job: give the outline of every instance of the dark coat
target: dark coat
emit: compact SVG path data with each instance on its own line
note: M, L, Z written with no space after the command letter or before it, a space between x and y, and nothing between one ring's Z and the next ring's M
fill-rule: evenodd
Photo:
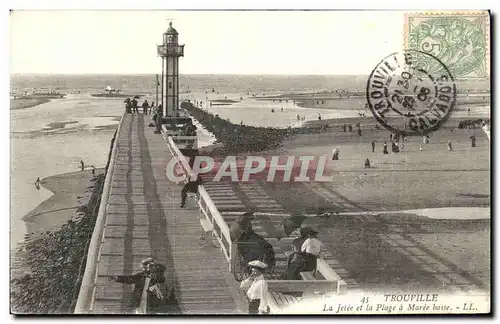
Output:
M178 311L173 287L165 284L165 266L158 264L154 266L157 267L151 277L149 288L150 287L157 285L159 286L163 296L159 296L151 290L148 290L147 295L147 314L158 313L172 313ZM139 307L144 287L146 282L147 274L143 271L142 271L133 275L128 275L117 276L117 282L129 284L134 284L134 288L131 300L129 304L130 311L132 311L136 308Z

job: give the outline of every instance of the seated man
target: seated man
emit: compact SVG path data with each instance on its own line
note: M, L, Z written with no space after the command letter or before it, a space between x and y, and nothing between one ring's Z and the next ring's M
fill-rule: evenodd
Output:
M185 129L185 135L188 136L196 136L196 133L197 127L193 124L191 119L189 119L186 124Z
M190 181L183 186L181 193L181 204L180 208L185 208L185 204L187 197L187 193L197 193L198 191L198 187L202 182L201 176L199 174L196 181Z

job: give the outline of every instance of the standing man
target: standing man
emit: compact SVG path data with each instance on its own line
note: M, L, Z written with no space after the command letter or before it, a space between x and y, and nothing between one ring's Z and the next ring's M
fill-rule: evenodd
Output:
M134 97L132 100L132 106L133 112L138 114L139 113L138 108L138 103L136 99Z
M475 135L473 135L470 137L471 141L471 147L476 147L476 139Z
M80 161L81 167L81 171L84 171L84 165L85 167L83 160Z
M156 109L155 120L155 125L156 127L155 134L161 134L162 112L163 113L162 109L162 104L159 104Z
M130 98L128 98L125 100L126 106L125 104L126 110L127 113L132 113L132 106Z
M372 141L371 145L372 147L372 153L376 152L375 151L375 141Z
M155 108L155 103L156 102L152 101L149 112L149 114L153 113L153 112Z
M148 113L149 104L148 104L147 100L145 100L142 105L143 110L143 114L147 115Z

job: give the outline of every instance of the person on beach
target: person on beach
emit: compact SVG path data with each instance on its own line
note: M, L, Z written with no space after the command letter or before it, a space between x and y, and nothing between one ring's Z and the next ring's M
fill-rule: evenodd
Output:
M196 181L190 181L184 185L184 186L181 191L181 203L180 208L185 208L186 206L187 193L193 193L197 194L198 192L198 186L202 184L202 180L200 175L198 175Z
M147 116L148 112L149 105L147 101L148 100L145 100L142 105L143 110L143 114L146 114Z
M38 177L36 181L35 180L35 185L38 191L40 189L41 181L39 177Z
M318 114L318 120L321 121L321 114Z
M81 167L81 171L84 171L84 167L85 167L83 160L80 161Z
M348 126L349 132L352 132L353 129L352 124L349 124Z
M473 136L470 136L471 143L471 147L476 147L476 139L475 135L471 135Z
M335 148L334 150L333 148L332 155L332 160L338 160L339 158L339 149Z
M265 314L269 312L269 302L270 296L267 283L264 278L263 273L267 266L263 261L255 260L248 263L251 268L251 273L250 277L242 281L240 285L241 290L246 290L247 297L250 301L248 310L249 314Z
M95 176L96 174L96 169L94 165L90 166L92 167L92 175Z
M376 152L375 151L375 141L372 141L371 144L372 149L372 153Z
M452 151L452 145L451 141L448 141L447 145L448 149L448 151Z
M347 126L345 123L343 126L343 132L346 132L347 130Z
M384 142L383 149L383 154L388 154L389 153L388 150L387 146L387 142Z
M297 114L297 121L300 121L300 116L301 115Z
M357 131L358 136L361 136L362 135L361 128L358 128Z

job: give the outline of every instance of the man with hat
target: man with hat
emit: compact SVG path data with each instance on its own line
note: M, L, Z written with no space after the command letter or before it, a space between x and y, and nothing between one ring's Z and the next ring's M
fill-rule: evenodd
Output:
M146 305L147 313L151 313L155 312L150 301L157 297L155 292L150 290L151 287L165 280L164 275L156 275L152 276L152 270L156 264L155 259L151 257L145 259L141 261L142 267L142 271L132 275L109 276L108 280L117 282L119 283L134 284L134 288L131 300L128 306L130 312L138 309L141 305L141 301L148 301ZM164 269L166 267L160 266Z
M263 276L263 271L267 268L267 264L259 260L255 260L248 263L252 271L250 277L242 281L240 285L240 288L247 291L246 293L249 300L249 314L267 314L269 309L268 305L270 296L268 289L268 285Z

